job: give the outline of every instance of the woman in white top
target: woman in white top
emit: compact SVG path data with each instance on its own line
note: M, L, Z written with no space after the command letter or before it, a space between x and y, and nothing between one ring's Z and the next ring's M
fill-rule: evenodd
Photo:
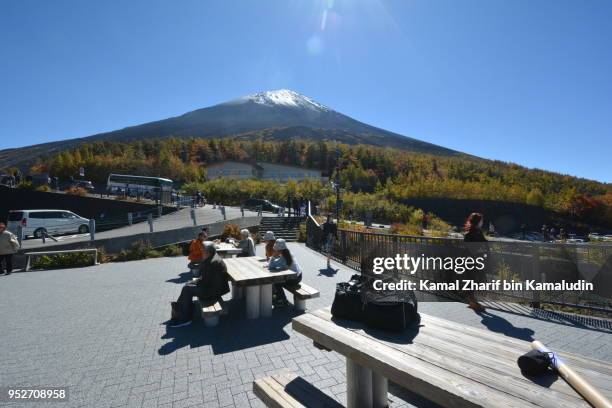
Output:
M238 256L241 257L246 257L255 256L255 245L253 240L250 236L250 232L246 229L241 229L241 236L242 238L237 247L243 250Z
M302 280L302 272L300 266L295 260L287 247L284 239L278 238L275 243L273 249L274 251L269 263L268 267L271 272L287 270L288 269L297 273L296 277L286 281L281 284L273 284L273 303L275 307L285 307L288 303L283 288L297 285Z

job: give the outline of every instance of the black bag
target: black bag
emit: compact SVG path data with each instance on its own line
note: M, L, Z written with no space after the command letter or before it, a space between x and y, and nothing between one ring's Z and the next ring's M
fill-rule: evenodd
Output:
M369 327L386 330L395 331L402 331L409 327L418 320L417 303L417 299L413 292L389 291L385 292L379 291L368 291L365 296L366 301L364 315L364 321Z
M527 375L534 376L540 375L548 372L552 362L551 356L547 353L536 350L531 350L525 354L520 356L517 361L518 365L522 372Z
M171 302L171 320L175 320L178 321L182 320L182 315L180 305L176 302Z
M350 282L341 282L336 285L336 291L331 310L332 315L337 318L359 321L361 321L363 317L364 304L362 298L362 287L365 283L366 279L359 275L352 275Z

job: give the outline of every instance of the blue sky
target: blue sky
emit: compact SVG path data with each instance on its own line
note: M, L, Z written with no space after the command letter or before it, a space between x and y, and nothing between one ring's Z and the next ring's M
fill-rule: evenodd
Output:
M258 91L289 87L365 123L480 156L612 182L612 1L528 0L434 1L394 0L161 1L1 0L0 5L0 149L83 136L172 116Z

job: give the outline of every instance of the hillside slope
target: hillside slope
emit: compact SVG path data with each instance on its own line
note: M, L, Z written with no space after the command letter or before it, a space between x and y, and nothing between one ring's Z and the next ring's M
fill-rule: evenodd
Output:
M0 151L0 168L15 166L25 168L32 164L38 157L50 155L77 146L82 143L100 141L128 141L157 138L178 137L182 138L199 137L237 137L246 141L264 133L266 140L284 140L296 137L317 140L334 140L349 144L366 144L384 147L393 147L418 152L440 155L456 155L456 151L374 127L356 120L323 105L305 96L289 90L279 90L258 93L220 104L186 113L179 116L81 138L59 141Z

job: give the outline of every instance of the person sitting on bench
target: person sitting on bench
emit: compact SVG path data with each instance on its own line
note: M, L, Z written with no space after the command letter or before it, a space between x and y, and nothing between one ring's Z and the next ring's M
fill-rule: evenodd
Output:
M213 242L209 241L203 242L203 257L200 264L200 277L194 281L186 283L183 287L177 302L172 302L172 319L170 323L170 327L183 327L191 324L193 309L192 300L195 295L203 302L215 301L230 291L226 266L222 258L216 253L216 249Z
M190 262L189 265L190 268L195 268L200 261L201 263L203 256L203 243L206 237L203 232L198 233L197 238L192 240L189 247L189 253L188 258Z
M276 238L273 231L267 231L264 235L262 240L265 242L265 254L266 260L270 260L274 252L274 249L273 249Z
M246 257L255 256L255 245L253 240L250 236L250 233L248 229L243 229L240 231L242 239L238 243L237 247L243 251L237 257Z
M291 287L297 285L302 280L302 273L299 264L295 261L286 245L286 241L279 237L275 242L273 249L274 251L267 268L272 272L277 271L281 271L289 269L297 273L296 277L279 284L273 284L273 305L276 307L285 307L288 303L283 287Z

